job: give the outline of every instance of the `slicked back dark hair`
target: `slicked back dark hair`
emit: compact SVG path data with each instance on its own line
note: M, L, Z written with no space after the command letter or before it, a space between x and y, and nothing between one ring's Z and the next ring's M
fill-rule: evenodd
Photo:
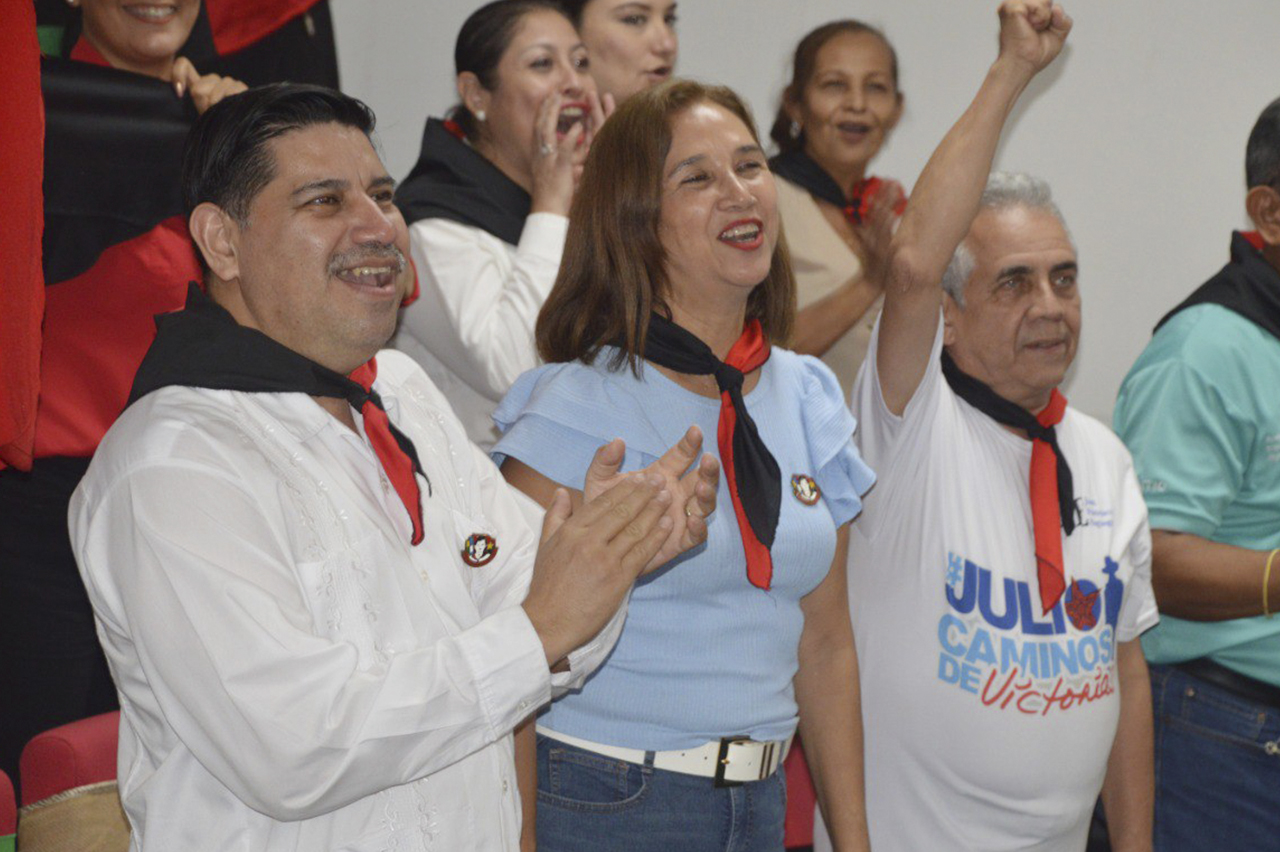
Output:
M357 128L367 136L373 134L375 115L363 102L334 90L314 85L273 83L226 98L208 109L196 122L186 140L182 173L182 188L187 217L200 203L214 203L242 225L246 223L252 199L274 178L275 164L267 143L283 134L313 125L331 123Z
M475 75L484 89L491 91L497 87L497 68L524 17L534 11L547 10L562 15L572 22L572 17L558 0L495 0L480 7L467 18L459 32L454 50L455 76L469 71ZM449 115L469 140L476 140L480 124L465 104L459 103L451 109Z
M1276 98L1264 109L1257 120L1249 136L1246 151L1246 178L1247 188L1264 185L1276 186L1280 181L1280 98Z

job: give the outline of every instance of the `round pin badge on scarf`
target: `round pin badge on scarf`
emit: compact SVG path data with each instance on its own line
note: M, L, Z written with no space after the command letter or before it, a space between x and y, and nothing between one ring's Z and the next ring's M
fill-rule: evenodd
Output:
M478 568L486 565L494 559L498 551L498 546L495 539L490 535L482 533L474 533L465 540L461 550L462 559L470 567Z

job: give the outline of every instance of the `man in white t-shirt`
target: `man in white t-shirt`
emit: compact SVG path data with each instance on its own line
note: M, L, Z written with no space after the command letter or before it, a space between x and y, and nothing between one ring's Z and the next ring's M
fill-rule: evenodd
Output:
M861 449L880 479L851 535L849 593L862 673L868 819L873 847L883 852L956 849L1081 852L1100 788L1117 850L1150 850L1152 755L1149 685L1137 635L1157 621L1149 580L1149 532L1141 495L1126 449L1103 425L1070 409L1056 389L1075 354L1081 316L1075 250L1045 184L1023 175L988 175L1004 120L1026 84L1061 51L1071 20L1050 2L1006 2L1001 8L1000 54L970 107L949 133L922 174L892 245L884 314L852 396Z

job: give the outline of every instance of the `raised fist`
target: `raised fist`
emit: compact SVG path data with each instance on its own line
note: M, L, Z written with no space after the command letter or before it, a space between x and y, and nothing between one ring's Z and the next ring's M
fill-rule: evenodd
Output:
M1000 58L1016 61L1034 75L1050 64L1061 51L1072 25L1072 20L1059 5L1051 0L1006 0L999 6L1000 28Z

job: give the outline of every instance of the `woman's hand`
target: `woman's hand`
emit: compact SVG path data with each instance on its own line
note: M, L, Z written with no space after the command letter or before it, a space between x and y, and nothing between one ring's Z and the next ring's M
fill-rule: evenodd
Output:
M905 200L905 192L901 184L893 180L884 180L879 191L872 198L867 212L860 222L851 225L861 249L859 253L863 266L863 279L878 292L883 290L886 272L886 265L894 229L899 216L896 212Z
M215 74L201 75L187 58L180 57L175 60L171 74L171 82L179 98L189 93L198 113L202 114L210 107L226 97L245 91L247 87L244 83L236 79Z
M558 133L561 109L564 103L564 96L557 91L544 100L535 119L532 160L532 212L549 212L567 216L572 202L573 195L595 133L615 108L613 98L607 94L602 101L594 92L588 92L584 98L588 108L583 120L576 121L562 133Z
M641 471L624 475L618 472L624 456L624 443L618 438L601 449L588 471L584 484L584 497L588 501L610 489L626 478L657 474L664 480L664 487L674 498L666 513L673 523L667 538L659 551L646 565L642 573L652 571L705 540L707 533L707 517L715 510L720 468L718 461L711 455L699 456L702 444L702 432L694 425L658 461Z

